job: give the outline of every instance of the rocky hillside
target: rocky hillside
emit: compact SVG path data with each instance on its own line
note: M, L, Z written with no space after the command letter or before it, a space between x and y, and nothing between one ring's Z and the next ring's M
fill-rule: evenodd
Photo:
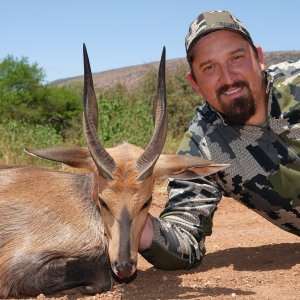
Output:
M97 90L101 89L104 90L118 83L124 84L128 87L134 87L145 74L152 68L157 66L159 62L154 62L152 63L139 65L126 67L122 68L109 70L101 72L97 72L93 73L94 85ZM276 52L265 52L265 64L267 67L274 64L284 61L289 60L295 61L300 59L300 51L280 51ZM84 77L80 76L69 78L54 81L49 84L52 85L61 86L72 85L78 83L82 83ZM178 66L182 65L189 69L185 58L178 58L180 59L167 60L167 72L170 72L178 67Z

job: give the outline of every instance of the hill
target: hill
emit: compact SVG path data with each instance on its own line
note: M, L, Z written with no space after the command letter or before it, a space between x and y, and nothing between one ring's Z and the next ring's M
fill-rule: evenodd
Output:
M118 83L125 84L128 88L136 86L140 79L142 79L147 72L151 69L158 66L158 62L154 62L152 63L144 64L115 69L99 72L94 72L93 77L95 89L100 90L98 89L105 90ZM265 52L265 63L266 67L283 61L290 60L295 61L300 59L300 51L277 51L275 52ZM74 77L57 80L50 83L49 85L62 86L77 84L81 84L83 80L83 75ZM185 58L179 58L177 59L167 60L167 72L170 72L178 67L184 65L188 70L188 66Z

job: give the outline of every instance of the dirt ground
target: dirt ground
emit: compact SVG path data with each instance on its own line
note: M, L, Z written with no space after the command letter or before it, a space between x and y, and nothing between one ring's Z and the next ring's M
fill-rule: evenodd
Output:
M212 236L206 239L207 254L202 264L197 269L178 271L167 271L157 270L140 256L138 264L138 274L135 280L128 284L118 284L109 292L92 296L83 296L71 292L66 295L57 295L53 297L37 296L38 300L52 299L59 300L89 300L126 299L130 300L151 299L212 299L216 300L223 299L260 299L285 300L300 299L300 238L279 229L255 213L230 198L223 198L215 215L214 222L214 230ZM151 213L157 216L165 205L166 197L165 184L160 184L155 187L154 200L151 209Z

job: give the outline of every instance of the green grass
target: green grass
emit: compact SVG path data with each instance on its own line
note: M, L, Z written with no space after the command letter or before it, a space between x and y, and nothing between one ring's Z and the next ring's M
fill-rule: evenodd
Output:
M6 121L5 123L0 124L0 162L6 164L40 164L48 166L53 164L46 162L38 163L37 159L29 155L22 150L26 147L33 148L41 148L55 146L62 146L64 143L61 137L51 126L45 125L33 125L22 122L19 122L15 120L10 121Z
M81 145L86 145L83 136L80 141L76 140L63 140L61 136L50 126L46 125L31 125L13 120L0 125L0 164L28 164L39 165L49 167L58 167L57 163L49 162L32 156L23 151L25 147L32 148L59 147ZM168 135L166 143L163 152L167 154L174 154L176 151L179 144L180 140ZM142 142L144 147L149 141L150 137L147 140L143 134ZM136 129L137 135L144 133L137 126ZM117 144L113 141L109 141L105 144ZM130 142L134 143L137 136L130 141ZM118 137L122 136L122 132L119 132ZM121 140L126 140L125 138Z

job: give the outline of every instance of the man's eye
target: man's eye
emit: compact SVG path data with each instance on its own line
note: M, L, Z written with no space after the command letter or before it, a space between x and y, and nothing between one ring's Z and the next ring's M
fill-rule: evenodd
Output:
M109 211L109 209L107 205L104 201L100 195L99 197L99 202L102 207Z
M152 195L144 204L141 209L142 210L146 208L151 204L152 200Z
M213 66L211 65L207 66L204 68L204 71L209 71L213 69Z
M233 57L233 60L237 61L241 60L243 56L241 55L237 55Z
M208 65L203 68L203 72L206 73L210 74L210 73L214 72L215 68L216 70L216 65Z

